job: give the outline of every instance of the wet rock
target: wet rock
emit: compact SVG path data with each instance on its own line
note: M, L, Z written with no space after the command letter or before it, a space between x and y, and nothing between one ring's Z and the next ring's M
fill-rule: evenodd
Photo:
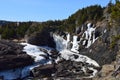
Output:
M36 67L30 72L32 73L34 77L42 77L40 78L48 77L52 76L53 73L55 73L56 69L54 64L47 64L45 65L41 65L37 67Z
M45 53L49 53L48 52L46 49L42 48L40 48L40 52L41 51Z
M47 61L49 58L49 56L42 54L38 55L44 57Z
M51 55L50 54L51 58L56 59L58 59L56 58L60 55L58 51L54 49L53 49L50 51Z
M33 63L33 59L28 55L24 52L23 51L23 46L17 44L11 41L1 40L0 43L0 70L13 69L14 68L23 67L29 65Z
M57 79L63 80L61 79L66 80L66 78L71 80L71 79L75 80L76 78L82 80L87 80L81 77L87 77L93 74L93 71L88 68L88 64L85 64L81 62L76 62L69 60L61 59L63 60L61 60L57 63L51 64L41 65L37 67L34 68L34 70L33 68L31 72L33 77L35 78L38 77L40 79L47 78L51 78L56 80ZM84 71L83 69L84 66Z
M74 54L73 55L75 59L79 58L79 56Z
M86 73L91 74L93 73L93 70L88 69L87 68Z
M85 68L87 71L88 72L84 72L82 68L83 67L85 66L84 63L80 62L76 62L68 60L63 60L65 61L62 61L56 65L56 67L57 71L55 76L58 77L69 77L67 78L72 77L80 77L78 78L88 76L93 73L93 71L88 69L87 67ZM86 66L87 66L87 65L86 64ZM63 73L64 73L64 74L63 75ZM87 74L86 75L86 73L87 73Z

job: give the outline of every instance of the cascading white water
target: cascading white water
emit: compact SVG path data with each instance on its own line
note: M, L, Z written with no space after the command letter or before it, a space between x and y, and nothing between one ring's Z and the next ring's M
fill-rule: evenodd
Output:
M30 74L30 70L31 70L35 67L36 67L41 64L45 64L43 65L47 64L51 64L53 62L49 60L50 61L45 61L45 58L42 56L39 55L47 55L43 52L39 50L41 49L38 49L41 47L33 45L26 43L22 43L20 44L25 46L23 51L24 51L29 55L34 58L35 63L32 65L27 66L22 68L18 68L9 70L2 71L0 72L0 76L3 76L4 78L4 80L16 80L17 78L21 78L21 79L26 77L27 76L31 75Z
M67 50L66 45L62 44L64 43L69 44L67 43L71 41L69 39L70 35L67 35L67 40L65 40L59 36L54 36L55 41L57 46L56 46L58 50L60 50L59 54L60 53L61 53L61 57L67 60L69 60L73 61L86 63L90 65L95 65L93 66L99 67L99 64L95 61L86 56L79 54L77 53L79 53L78 48L79 50L79 41L77 41L77 36L73 36L73 42L72 43L73 45L70 51L68 48ZM89 78L94 77L97 72L97 70L92 67L88 67L88 69L92 70L93 72L91 76L89 76ZM77 59L72 55L76 55L79 57ZM56 63L60 60L59 57L56 61ZM58 46L60 46L61 44L62 48ZM62 40L59 40L60 39ZM61 42L58 42L59 41Z
M96 38L95 40L95 29L97 29L92 27L94 26L91 26L91 23L88 23L87 26L87 30L83 33L82 37L85 35L85 40L83 41L83 45L85 45L86 40L87 42L86 48L88 48L98 39ZM82 40L83 38L80 39Z
M71 48L70 44L71 46L70 38L70 34L68 32L67 37L66 44L66 48L70 50Z
M62 37L58 35L53 34L54 41L56 42L56 48L59 52L60 54L61 52L61 57L67 60L69 60L69 59L73 61L87 63L91 65L93 65L97 67L99 67L99 64L95 61L86 56L78 54L79 53L78 48L79 50L79 42L81 41L77 41L78 36L77 38L77 36L73 36L73 41L71 42L70 39L70 34L67 34L67 40L66 40ZM9 70L0 72L0 76L4 76L5 79L10 79L12 80L18 78L23 78L29 75L30 70L39 64L34 64L36 65L27 66L22 69L21 68L19 69ZM26 43L25 44L24 51L29 55L33 57L34 57L35 61L37 62L41 62L45 60L43 56L39 56L42 54L43 55L47 55L44 52L40 51L38 46L33 45ZM89 40L90 42L90 36L91 36L93 31L95 30L94 28L90 28L90 23L88 26L89 31L88 29L86 32L83 33L86 35L86 39L88 39L88 42L90 45L87 45L88 48L91 44L90 44ZM93 77L97 72L97 70L92 68L89 69L93 70ZM72 48L70 49L68 49L68 47L70 43L73 43L72 44ZM92 43L96 40L95 38L95 34L93 34L93 39ZM73 56L73 55L77 55L78 57L76 60ZM42 63L45 64L51 64L51 61L50 61L46 63ZM59 61L59 57L58 59L55 61Z
M97 29L92 27L94 26L91 26L91 23L88 23L87 26L87 30L85 31L80 39L80 41L77 41L78 36L73 36L73 41L71 42L70 39L70 34L67 34L66 38L67 36L67 40L66 40L61 37L57 35L53 35L54 39L56 43L56 49L60 51L66 49L68 49L74 52L79 53L78 49L79 51L79 43L84 39L83 43L81 44L85 45L87 40L87 45L84 47L88 48L98 39L96 38L95 37L95 29ZM69 44L72 43L72 48L70 49L71 48L67 48L71 45ZM82 37L86 36L85 37L85 38Z
M63 39L63 38L58 35L53 34L53 37L56 44L56 48L59 52L60 51L67 48L66 44L67 42L67 41Z
M78 36L73 36L73 40L72 45L73 43L71 51L78 53L79 53L78 49L79 51L79 41L77 41Z
M53 35L54 40L56 43L56 49L59 51L61 51L65 49L69 49L70 39L70 34L67 34L66 38L67 36L67 40L64 39L58 35L53 34L55 35ZM79 41L77 41L78 36L73 36L73 40L72 43L71 41L72 45L71 51L78 53L79 53L78 48L79 50Z
M93 32L93 39L92 43L94 43L96 39L95 38L95 32Z
M70 42L70 34L67 34L67 42Z
M61 56L63 58L67 60L70 59L70 58L72 59L73 61L77 61L78 62L81 61L81 62L85 62L94 65L94 66L99 67L99 64L97 62L89 58L89 57L83 55L78 54L79 52L78 52L78 49L79 49L79 41L77 41L77 36L73 36L73 42L72 42L73 45L70 51L69 49L67 49L65 43L67 43L69 40L65 40L63 38L57 35L54 34L53 38L54 37L54 40L55 40L57 46L56 46L58 50L60 50ZM75 54L78 55L79 57L78 59L71 58L71 55ZM58 41L60 41L59 43ZM60 47L60 45L62 46ZM60 49L58 49L59 47ZM61 48L61 47L63 47ZM69 37L68 38L69 38Z

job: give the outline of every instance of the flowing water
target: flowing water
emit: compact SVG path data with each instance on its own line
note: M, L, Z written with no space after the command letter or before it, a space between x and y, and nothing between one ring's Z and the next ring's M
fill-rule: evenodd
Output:
M19 68L11 70L2 71L0 72L0 76L4 76L4 78L5 80L9 79L7 80L12 80L18 78L23 78L27 76L29 76L30 72L30 70L39 65L46 64L50 64L52 63L51 60L47 60L42 56L39 55L45 55L47 54L41 51L40 52L40 48L45 48L49 53L49 51L51 48L39 46L32 45L27 43L22 43L20 44L25 46L23 51L24 51L29 55L34 58L35 63L33 65L27 66L23 68ZM56 48L59 52L60 54L61 52L61 57L67 60L69 60L69 59L73 61L87 63L90 65L92 65L98 67L99 67L99 64L95 61L86 56L79 54L79 45L80 41L77 41L78 36L77 38L76 34L74 37L73 35L73 41L70 40L70 36L71 38L70 34L67 34L67 40L66 40L62 37L58 35L53 34L53 37L56 44ZM95 30L95 28L91 28L89 23L88 25L88 29L84 32L83 36L85 35L86 40L88 40L88 44L87 44L86 48L90 47L91 44L95 42L96 38L95 40L95 34L93 34L92 42L91 39L90 39L92 35L92 34ZM93 74L90 77L96 76L95 75L97 72L97 70L91 67L88 68L91 70L93 70ZM74 54L80 56L76 59L73 57L71 56ZM70 45L67 44L72 44L72 48L70 50ZM56 62L59 61L59 58L57 58ZM84 68L83 69L84 71Z

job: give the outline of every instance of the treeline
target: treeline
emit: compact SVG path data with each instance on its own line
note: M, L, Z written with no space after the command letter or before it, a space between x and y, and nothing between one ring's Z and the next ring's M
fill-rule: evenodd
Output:
M116 22L119 26L120 24L120 0L116 0L116 3L113 5L112 5L110 9L111 9L111 17L112 21Z
M120 1L118 0L116 0L116 3L115 4L111 3L109 3L109 6L105 7L104 8L99 5L90 6L85 8L83 8L79 10L74 14L73 14L67 19L61 20L57 20L53 21L51 20L44 22L31 22L33 21L27 22L13 22L7 23L3 25L0 25L0 33L2 37L2 38L7 39L12 39L16 38L18 39L22 38L26 35L30 35L35 32L43 30L46 30L50 32L52 31L53 32L59 31L57 32L64 32L62 31L67 32L74 33L76 28L77 27L81 26L87 21L95 22L100 21L103 19L104 19L103 13L105 9L105 8L109 7L108 12L111 16L109 17L115 21L116 21L120 22Z
M31 22L18 22L20 23L16 22L10 22L5 24L4 24L0 26L0 33L2 38L5 39L16 39L14 38L20 39L18 38L23 38L27 30L31 24Z
M74 14L69 17L68 19L64 20L64 22L62 26L61 24L61 29L64 30L68 31L69 32L74 33L75 32L75 28L82 25L84 22L89 21L94 21L95 22L102 19L103 13L104 8L103 8L99 5L93 5L95 6L91 6L84 8L83 8L79 10Z
M49 32L54 31L56 31L58 27L62 24L62 21L57 20L55 21L49 20L51 21L41 22L42 23L38 22L31 22L33 21L29 22L11 22L0 25L0 34L3 40L4 39L20 39L25 37L25 35L29 35L35 32L43 30L43 29L49 31Z

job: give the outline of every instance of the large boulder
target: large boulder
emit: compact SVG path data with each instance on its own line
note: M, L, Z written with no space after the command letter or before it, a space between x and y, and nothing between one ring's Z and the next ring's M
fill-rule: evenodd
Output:
M36 67L32 70L31 71L31 76L36 77L41 77L41 78L53 76L51 75L56 72L56 69L54 64L47 64L45 65L41 65L37 67Z
M0 70L13 69L15 68L22 67L29 65L33 63L33 59L28 55L24 52L23 51L23 46L22 46L11 41L1 40L0 41Z
M56 45L53 38L50 34L51 33L45 30L40 31L42 32L37 32L32 34L28 39L28 43L35 45L42 46L48 46L54 48L56 47Z

